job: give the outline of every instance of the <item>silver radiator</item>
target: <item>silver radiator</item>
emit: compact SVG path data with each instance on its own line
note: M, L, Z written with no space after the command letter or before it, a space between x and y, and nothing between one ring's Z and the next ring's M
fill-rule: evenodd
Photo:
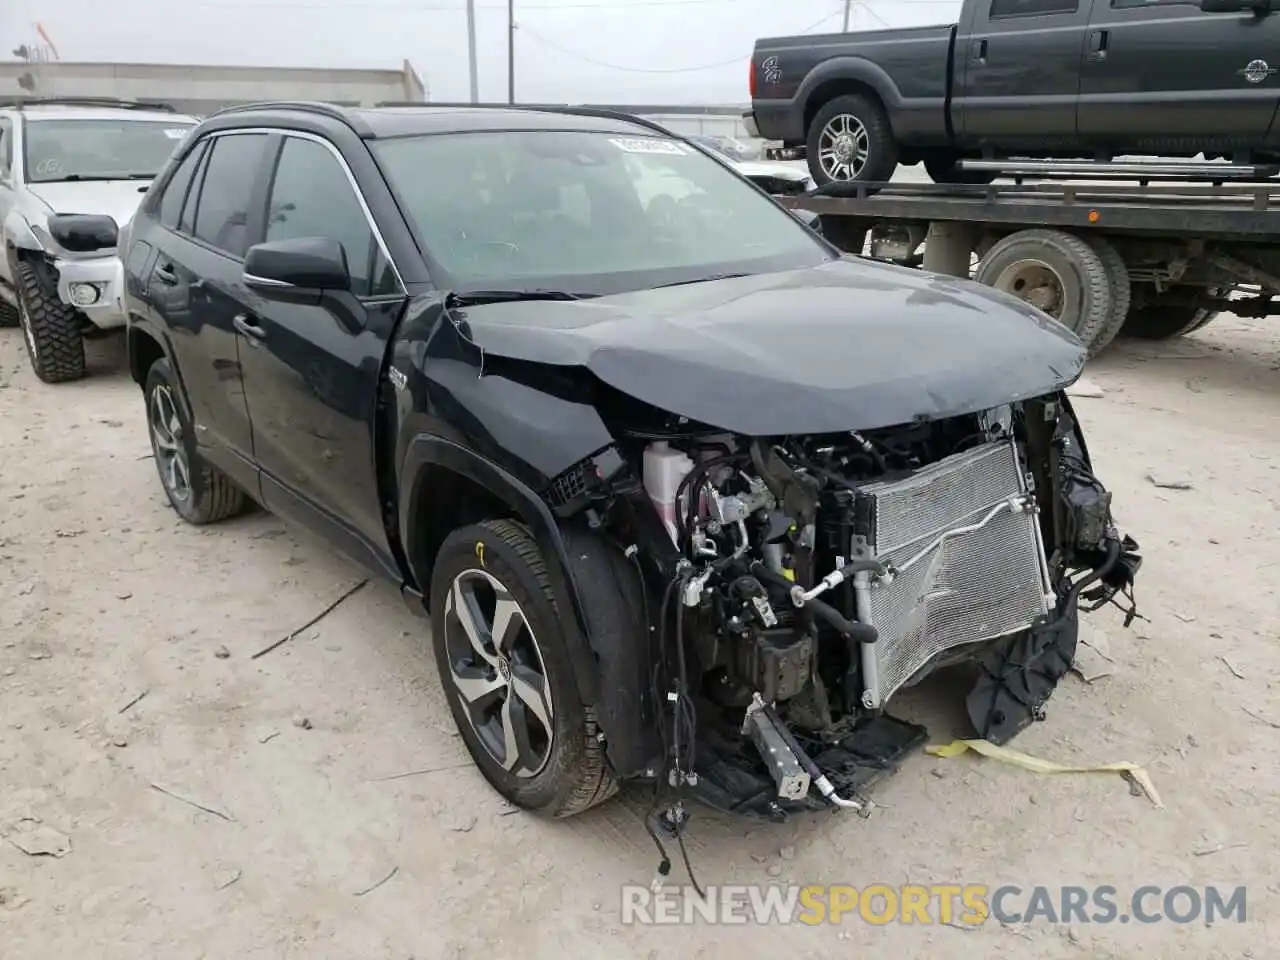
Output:
M858 618L877 627L879 640L863 646L864 706L878 708L925 665L943 651L1023 630L1050 611L1051 593L1038 522L1013 441L1003 439L954 455L902 479L860 486L858 496L870 500L870 535L855 547L855 555L870 556L887 564L894 573L885 579L862 574L854 580Z

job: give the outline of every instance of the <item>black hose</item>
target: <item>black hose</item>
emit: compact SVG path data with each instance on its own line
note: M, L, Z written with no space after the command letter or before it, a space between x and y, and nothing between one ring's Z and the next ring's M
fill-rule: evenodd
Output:
M860 643L875 643L878 639L878 632L874 626L846 618L832 606L818 599L812 599L806 601L801 609L810 611L844 636L855 640ZM767 567L763 562L757 561L750 566L751 573L758 579L771 584L789 594L796 584ZM861 560L853 562L863 564L874 562Z

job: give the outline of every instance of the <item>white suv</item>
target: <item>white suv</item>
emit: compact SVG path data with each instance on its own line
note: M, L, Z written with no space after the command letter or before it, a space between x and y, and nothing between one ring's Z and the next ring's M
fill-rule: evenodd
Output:
M35 98L0 103L0 232L5 254L0 260L0 326L22 326L34 371L41 380L51 383L79 379L85 373L84 337L124 326L122 290L123 272L117 249L120 230L127 224L154 176L198 121L161 106L116 100L81 98Z

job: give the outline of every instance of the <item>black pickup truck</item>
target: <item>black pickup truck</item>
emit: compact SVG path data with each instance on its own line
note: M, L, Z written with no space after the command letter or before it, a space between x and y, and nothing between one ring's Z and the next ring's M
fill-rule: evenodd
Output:
M752 110L746 121L760 137L805 149L812 175L820 185L835 180L888 181L898 164L923 164L935 182L989 182L992 172L957 169L957 161L967 157L1108 157L1129 153L1267 161L1280 155L1280 126L1274 121L1280 100L1280 17L1269 0L964 0L958 24L892 30L761 39L755 44L750 75Z
M1077 609L1114 598L1138 568L1134 544L1116 530L1065 392L1085 362L1081 341L1041 312L990 287L844 256L722 160L654 124L597 110L432 107L347 109L314 104L272 104L230 109L201 122L152 185L123 237L130 368L142 391L158 476L175 511L196 525L230 518L253 501L318 535L397 586L415 611L429 618L434 662L464 741L487 780L521 807L563 817L609 797L618 781L643 780L734 810L779 815L798 804L869 809L849 793L923 740L923 729L889 715L899 691L946 663L975 660L981 669L968 708L978 735L1002 743L1036 718L1075 651Z

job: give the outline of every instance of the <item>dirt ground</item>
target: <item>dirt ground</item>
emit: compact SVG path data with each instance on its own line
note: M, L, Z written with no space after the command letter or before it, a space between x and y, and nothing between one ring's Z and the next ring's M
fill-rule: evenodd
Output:
M1280 629L1280 472L1280 323L1224 318L1192 338L1170 344L1118 345L1088 371L1104 396L1077 400L1099 472L1115 493L1119 518L1147 556L1137 595L1148 621L1124 632L1113 610L1089 618L1113 675L1089 683L1067 677L1041 722L1016 741L1019 750L1066 763L1132 761L1146 766L1166 806L1158 810L1113 774L1042 776L971 755L942 761L920 753L874 791L881 806L869 821L824 814L768 826L695 810L689 852L702 883L921 883L1112 884L1124 894L1144 884L1248 886L1247 923L1062 924L872 927L856 919L818 927L640 927L621 924L621 884L650 882L657 858L640 822L644 798L624 797L571 822L548 823L511 811L473 770L453 729L424 640L425 630L387 585L372 583L312 629L259 660L250 655L311 618L362 576L344 561L261 513L206 530L182 525L164 503L144 432L141 402L116 341L93 344L89 379L52 388L33 379L16 329L0 332L0 830L0 951L4 960L72 958L311 958L365 960L452 957L845 957L871 946L878 956L973 958L1263 958L1277 935L1280 705L1275 668ZM913 692L907 706L928 716L935 743L963 733L961 691L941 682ZM23 853L50 842L63 856Z

